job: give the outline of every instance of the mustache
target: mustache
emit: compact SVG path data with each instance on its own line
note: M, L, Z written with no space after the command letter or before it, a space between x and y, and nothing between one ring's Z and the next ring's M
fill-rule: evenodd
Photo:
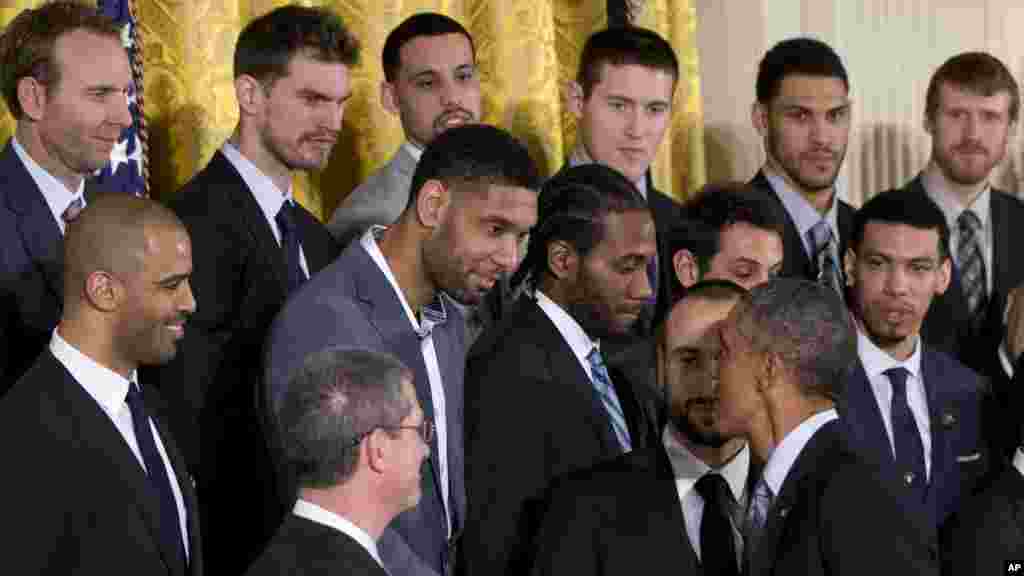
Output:
M989 153L988 149L978 142L974 141L966 141L955 147L954 150L961 153L980 153L986 155L990 154Z
M339 134L338 132L330 130L319 130L321 131L311 132L303 135L302 139L308 141L328 141L336 144Z

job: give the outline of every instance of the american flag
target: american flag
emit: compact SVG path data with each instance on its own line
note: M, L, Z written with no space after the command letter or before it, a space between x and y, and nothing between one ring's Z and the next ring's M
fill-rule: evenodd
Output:
M120 139L112 150L110 163L99 171L96 179L101 188L108 191L125 192L141 196L148 196L148 172L145 141L146 137L146 127L143 115L142 80L142 56L133 9L134 0L98 0L98 10L123 26L121 39L128 52L132 68L133 86L129 94L129 105L133 118L133 124L122 132Z

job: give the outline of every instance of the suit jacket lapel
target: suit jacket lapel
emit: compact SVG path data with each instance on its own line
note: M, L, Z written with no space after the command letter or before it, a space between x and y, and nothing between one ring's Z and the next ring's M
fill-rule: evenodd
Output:
M883 417L862 363L858 360L853 370L847 378L846 393L839 403L838 411L843 417L846 431L853 440L852 444L862 449L865 454L879 455L885 464L895 465L891 443L885 429Z
M18 214L17 226L27 252L31 258L41 269L47 286L56 298L58 302L62 302L63 284L63 266L62 237L60 229L34 180L14 150L12 142L9 140L0 157L0 172L7 177L7 184L13 191L7 194L11 210Z
M943 376L937 373L932 354L926 350L922 350L922 361L921 366L923 382L927 400L930 424L931 446L931 465L927 496L928 508L931 514L938 514L938 498L944 489L943 480L957 477L957 474L950 474L947 468L956 462L950 435L946 433L946 415L955 418L955 413L945 405L945 395L941 394L938 384Z
M124 439L107 416L64 367L52 355L46 353L63 382L65 396L74 407L82 433L80 437L82 444L89 452L100 456L108 462L112 477L110 481L111 490L120 492L124 497L135 502L144 523L148 528L154 545L159 550L165 565L180 576L185 576L180 563L178 550L167 547L160 536L159 501L142 467Z
M1009 248L1013 246L1010 232L1011 224L1009 220L1010 212L1004 205L1008 200L1001 196L1001 193L993 188L990 192L990 216L992 220L993 242L992 271L993 285L992 294L1005 294L1015 286L1007 285L1009 273L1013 265ZM999 310L1001 322L1001 310Z
M674 473L669 458L662 442L652 440L651 447L639 454L653 454L653 472L656 478L657 490L651 497L657 502L655 509L663 511L667 519L663 536L665 546L662 550L680 550L676 557L677 563L669 563L676 574L702 574L696 553L688 537Z
M784 249L783 276L796 276L809 278L813 277L814 269L804 247L803 240L795 223L768 179L762 170L759 170L751 181L751 185L764 190L775 199L785 219L785 228L783 242Z

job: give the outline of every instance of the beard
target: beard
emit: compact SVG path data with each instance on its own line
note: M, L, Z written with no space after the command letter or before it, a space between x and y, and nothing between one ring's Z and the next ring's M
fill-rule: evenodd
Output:
M690 415L695 404L699 402L707 402L707 399L691 398L686 401L681 413L673 410L669 417L673 424L682 435L695 445L713 448L720 448L730 440L716 429L699 426Z

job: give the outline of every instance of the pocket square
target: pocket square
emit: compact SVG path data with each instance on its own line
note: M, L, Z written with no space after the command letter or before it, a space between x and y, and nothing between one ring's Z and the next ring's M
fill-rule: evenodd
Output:
M981 456L981 452L977 452L967 455L961 456L957 456L956 459L957 463L968 463L980 460Z

